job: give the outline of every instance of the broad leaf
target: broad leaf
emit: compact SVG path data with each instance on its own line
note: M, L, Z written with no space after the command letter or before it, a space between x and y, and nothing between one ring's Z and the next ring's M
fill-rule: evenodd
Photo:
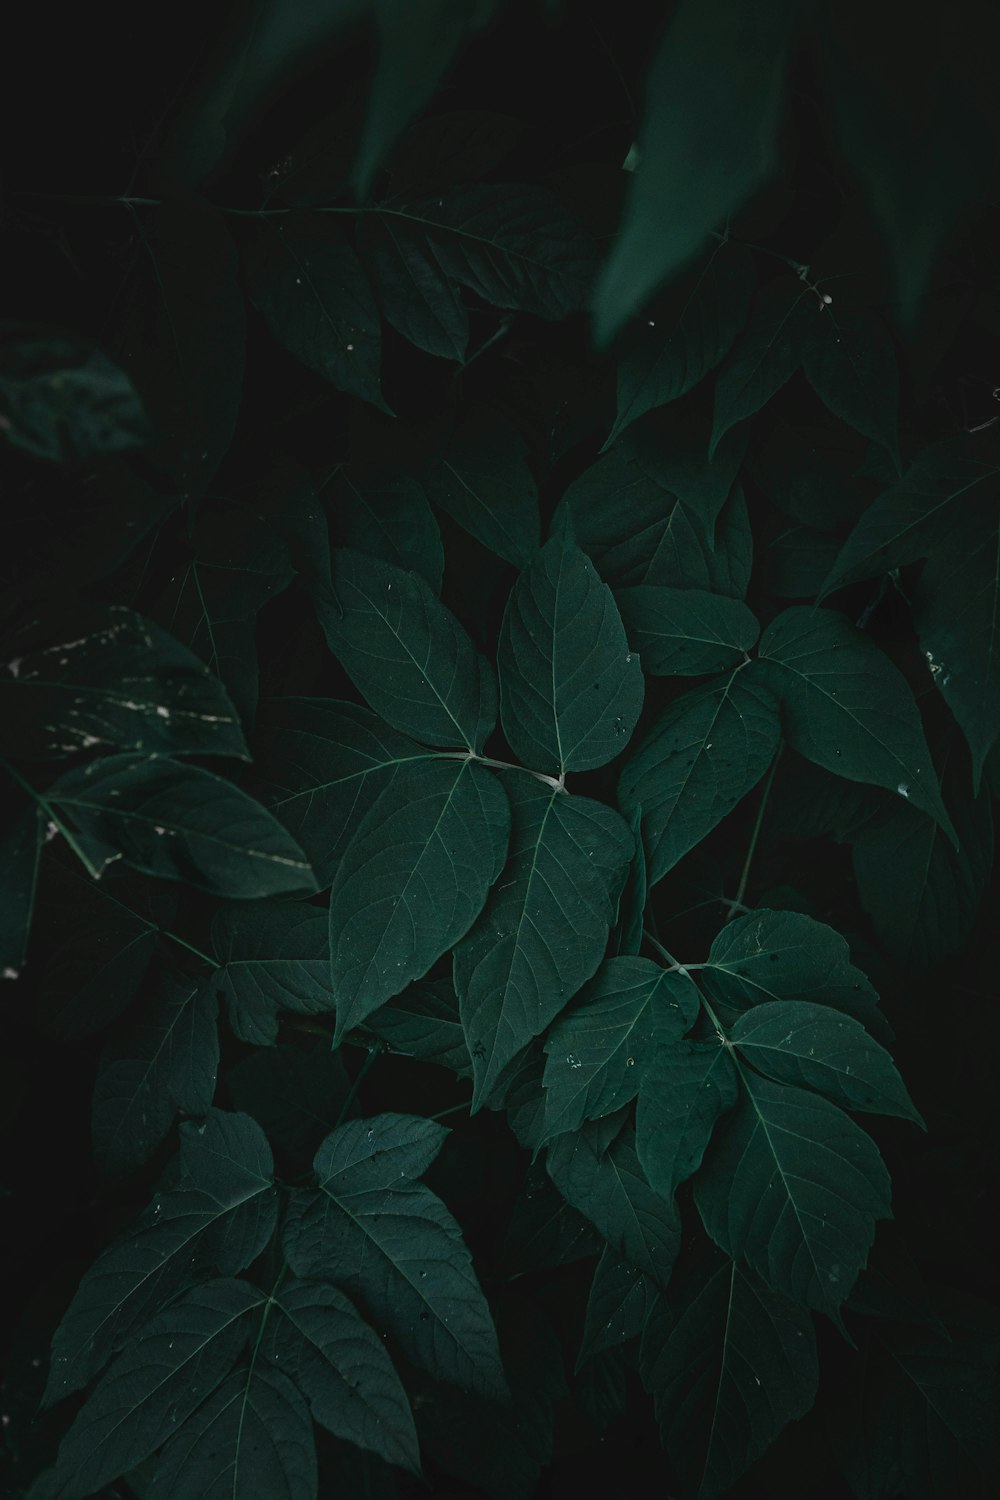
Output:
M525 443L515 428L480 418L455 432L439 463L429 470L425 480L432 500L487 549L520 569L532 562L540 541L539 503L535 478L527 463Z
M9 980L17 980L26 957L34 911L38 872L44 833L44 822L41 808L36 806L20 814L0 843L0 977Z
M698 1171L718 1120L736 1105L738 1098L738 1077L729 1053L717 1040L697 1041L677 1037L673 1027L654 1030L652 1056L641 1088L636 1115L636 1141L639 1160L650 1184L666 1200L671 1201L678 1187Z
M546 1167L561 1194L597 1228L611 1249L661 1286L667 1285L680 1246L680 1220L675 1207L653 1191L644 1175L635 1150L634 1133L628 1129L606 1146L592 1123L548 1145Z
M680 398L723 360L746 321L755 282L753 256L745 247L730 242L715 249L708 260L672 286L667 296L652 303L625 340L617 371L617 412L614 425L602 451L606 450L631 423L648 411Z
M0 682L0 743L8 753L29 758L59 758L89 749L145 750L149 753L215 755L249 758L234 706L223 687L188 648L152 622L121 606L92 604L65 611L54 630L51 621L25 628L7 644L17 653Z
M766 287L746 328L716 380L712 436L709 445L709 458L713 457L724 436L738 423L754 415L772 399L798 369L806 348L816 337L816 321L821 315L821 305L815 292L795 278L781 277Z
M288 1011L305 1016L333 1011L334 997L330 980L328 926L325 913L312 906L286 902L258 902L251 905L240 903L220 908L212 923L212 948L220 966L206 983L226 1004L229 1023L237 1037L256 1046L271 1045L277 1040L280 1012Z
M623 626L611 590L602 582L588 557L565 531L553 537L513 587L505 612L498 647L502 723L508 742L525 765L562 778L567 771L591 769L606 764L625 749L643 706L643 677L638 659L629 651Z
M464 363L469 336L469 319L456 284L438 262L420 227L409 224L404 218L372 215L360 223L359 242L363 255L370 266L378 294L379 307L387 322L418 348L433 356Z
M840 1015L825 1007L796 1000L759 1005L739 1016L729 1034L730 1044L759 1072L779 1082L794 1084L819 1092L849 1110L898 1116L924 1126L888 1053L851 1017Z
M338 1437L357 1444L391 1462L419 1473L417 1438L406 1393L378 1334L364 1321L348 1298L331 1286L318 1282L284 1281L274 1295L274 1307L263 1334L259 1358L290 1376L308 1399L315 1420Z
M774 169L787 54L795 28L796 8L786 0L770 0L749 12L733 0L685 0L672 15L647 78L641 152L622 231L601 280L597 298L596 339L605 344L660 283L675 275L700 251L712 232L725 229L729 218L768 180Z
M650 885L662 878L686 853L697 845L763 777L777 750L781 734L777 705L769 692L737 668L726 680L694 689L675 700L640 743L623 770L618 791L620 805L627 813L641 806Z
M0 429L8 442L24 451L54 462L73 462L140 448L148 443L151 435L145 409L128 374L90 340L74 335L38 331L30 324L0 323L0 402L4 411Z
M577 1370L604 1351L615 1348L639 1335L657 1295L654 1286L633 1264L618 1259L606 1246L595 1270L588 1297L583 1332L576 1364Z
M491 667L479 656L464 629L420 577L348 548L338 552L331 597L316 599L320 621L330 647L373 709L393 726L430 744L457 746L463 744L477 753L493 728L496 715L496 686Z
M175 1432L177 1423L185 1421L228 1373L251 1334L249 1313L263 1301L260 1293L245 1281L214 1281L188 1291L144 1327L141 1337L124 1350L78 1413L58 1452L57 1473L64 1476L60 1492L69 1500L83 1500L100 1487L140 1464Z
M439 1378L493 1397L505 1397L506 1387L493 1325L457 1223L437 1196L417 1181L440 1150L447 1132L442 1126L410 1116L386 1114L340 1126L324 1142L313 1161L319 1188L295 1199L285 1225L284 1244L289 1264L299 1277L331 1280L362 1305L377 1325L394 1333L407 1357Z
M505 792L494 775L464 758L401 768L364 817L343 852L331 890L329 913L331 978L336 999L337 1040L364 1021L371 1012L402 991L410 980L418 979L467 932L481 910L503 866L511 823Z
M547 1057L544 1077L546 1138L577 1130L585 1120L599 1118L628 1104L638 1095L654 1058L654 1028L679 1038L698 1020L699 1008L698 993L691 979L644 958L611 957L581 991L571 1008L554 1023L545 1046Z
M390 1051L436 1063L462 1076L471 1075L472 1068L461 1020L458 1002L451 979L413 984L388 1004L381 1007L367 1018L366 1027L386 1043Z
M401 766L427 760L431 754L360 705L323 698L272 699L263 711L255 743L255 765L265 779L261 797L306 852L321 889L330 886L344 848L367 811Z
M694 1198L708 1233L728 1255L746 1262L773 1290L797 1302L826 1312L836 1320L840 1304L848 1296L873 1244L876 1220L891 1217L889 1178L874 1141L845 1114L821 1096L766 1079L741 1067L743 1099L724 1130L716 1137L694 1184Z
M302 851L272 815L233 784L200 769L154 756L117 754L66 774L49 789L47 796L72 822L94 874L116 857L144 873L183 881L214 894L244 898L315 889L314 877Z
M610 809L594 801L553 790L526 776L509 774L504 783L511 805L511 837L507 865L474 928L455 950L454 971L463 1024L475 1072L474 1108L485 1101L506 1064L535 1036L539 1035L596 969L602 958L631 855L631 838L624 822Z
M894 346L885 327L871 311L860 313L835 311L836 302L812 326L812 336L805 345L803 364L807 379L830 412L885 448L898 474L901 469L897 431L898 379Z
M444 559L439 529L421 484L409 476L349 466L341 470L332 501L335 532L346 545L405 570L419 573L436 593L440 590Z
M274 221L264 221L259 236L246 256L247 285L251 300L261 313L276 340L303 363L337 387L388 412L381 390L381 332L377 308L365 271L339 223L330 215L293 214Z
M120 1173L141 1165L167 1134L179 1109L187 1115L202 1116L210 1110L215 1090L219 1053L216 1023L217 1003L213 989L165 975L145 1019L121 1038L116 1038L103 1058L94 1089L92 1109L92 1133L95 1158L106 1172Z
M792 748L824 768L846 778L885 787L931 815L954 843L958 841L943 803L923 731L919 710L906 680L888 658L865 634L839 613L796 606L785 611L769 624L759 644L760 663L751 668L781 701L783 731Z
M615 596L631 647L639 654L644 671L665 675L698 675L733 667L756 643L759 633L758 621L741 600L693 588L668 588L645 585L618 590Z
M259 1126L246 1115L212 1112L203 1126L181 1125L182 1159L187 1170L180 1189L158 1193L136 1227L102 1253L85 1274L54 1336L45 1403L50 1404L87 1384L114 1352L126 1346L136 1329L191 1280L196 1269L208 1265L225 1275L234 1275L254 1260L270 1239L278 1219L271 1152Z
M644 1384L652 1396L664 1446L683 1483L680 1494L706 1500L723 1495L765 1451L788 1423L811 1409L819 1386L815 1336L809 1312L777 1293L731 1259L715 1255L678 1281L667 1296L670 1318L663 1343L644 1338L641 1365Z

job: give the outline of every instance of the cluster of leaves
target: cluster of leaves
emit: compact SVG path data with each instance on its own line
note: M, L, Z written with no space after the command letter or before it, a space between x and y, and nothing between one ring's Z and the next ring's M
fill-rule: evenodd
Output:
M44 1279L13 1341L24 1375L3 1429L14 1489L36 1500L311 1498L317 1494L562 1496L605 1461L610 1495L801 1492L805 1461L862 1500L935 1500L989 1492L997 1326L966 1217L950 1239L934 1206L972 1175L974 1014L942 976L977 959L1000 790L1000 452L992 420L944 420L958 320L995 332L988 159L966 124L988 95L941 72L927 98L902 84L892 118L869 69L893 39L870 17L862 61L849 7L681 0L664 31L626 37L626 22L377 0L377 65L352 87L369 44L349 6L265 6L235 18L213 61L160 118L124 195L88 178L67 202L12 195L5 254L52 234L86 309L54 326L44 274L30 313L0 325L0 431L20 504L4 559L0 712L3 795L0 950L12 1034L47 1062L52 1139L80 1133L56 1096L61 1065L90 1095L84 1245L69 1286ZM513 85L484 81L537 46L537 80L573 67L552 105L560 170L539 161L542 107L517 116ZM909 158L919 130L933 145L919 180ZM643 83L642 126L616 116ZM29 1168L50 1186L69 1172L48 1159ZM974 288L956 310L948 276Z

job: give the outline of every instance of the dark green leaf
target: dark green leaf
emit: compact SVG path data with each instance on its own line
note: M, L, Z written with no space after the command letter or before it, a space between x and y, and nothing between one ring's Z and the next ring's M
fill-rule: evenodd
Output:
M839 1305L850 1292L873 1244L876 1220L891 1217L889 1178L874 1141L845 1114L821 1096L766 1079L742 1067L743 1099L725 1129L715 1138L694 1184L695 1200L708 1233L727 1254L744 1261L776 1292L837 1318Z
M683 1479L682 1495L708 1500L728 1493L735 1481L762 1455L787 1424L810 1409L816 1397L818 1381L815 1336L809 1312L771 1290L753 1274L725 1256L716 1258L681 1279L668 1296L671 1317L664 1342L643 1341L642 1380L652 1395L665 1449Z
M203 1116L211 1108L215 1088L219 1054L216 1024L217 1002L212 988L165 976L147 1018L122 1038L116 1040L105 1056L95 1084L92 1111L92 1132L95 1157L104 1170L113 1173L125 1172L141 1164L167 1134L179 1109L188 1115Z
M35 622L12 639L8 648L17 651L0 683L0 743L8 753L29 758L59 758L85 750L113 748L171 755L219 755L249 759L236 711L222 685L186 646L150 621L118 605L89 605L66 611L56 624Z
M641 827L641 808L637 806L633 811L630 824L634 847L629 884L623 897L619 913L618 931L616 936L615 953L621 956L634 956L639 954L643 939L643 923L647 897L647 867Z
M288 1011L305 1016L334 1011L334 998L330 980L328 928L326 914L315 907L286 902L257 902L222 906L212 923L212 948L221 966L205 984L225 1000L230 1026L240 1039L257 1046L273 1044L277 1038L280 1012Z
M493 1325L458 1225L439 1198L417 1180L438 1153L448 1132L442 1126L410 1116L384 1114L339 1126L319 1148L314 1163L319 1189L296 1198L283 1231L289 1265L301 1277L330 1279L363 1305L379 1329L391 1330L409 1359L439 1378L502 1399L507 1391Z
M388 726L368 709L352 703L320 698L273 699L265 708L257 736L255 761L264 778L262 798L307 853L321 890L331 884L345 846L370 807L402 765L429 760L431 753Z
M421 577L345 548L338 553L331 597L316 600L320 621L331 649L374 710L393 726L428 743L450 746L464 745L478 753L496 721L496 685L490 665L478 654L463 628Z
M643 679L639 661L628 649L625 633L611 590L602 582L589 559L565 531L553 537L512 589L502 622L498 651L502 722L508 742L524 764L562 779L567 771L593 769L615 758L625 748L642 709Z
M825 316L812 325L812 335L804 349L804 371L811 385L831 413L886 449L898 473L901 469L897 431L898 377L894 346L884 326L871 311L856 313L827 310Z
M617 370L617 418L603 449L607 449L633 421L652 409L680 398L723 360L746 321L755 282L753 257L746 248L731 242L716 249L705 263L675 284L666 298L654 302L627 337Z
M109 756L65 775L48 790L49 800L69 816L95 873L118 856L135 868L152 875L181 880L218 895L245 898L316 889L312 872L298 845L265 809L234 785L203 770L152 755Z
M504 779L512 814L510 850L506 867L474 928L455 950L454 971L465 1033L476 1075L475 1108L487 1098L504 1067L533 1037L539 1035L596 969L602 957L631 854L631 839L626 825L612 810L596 802L551 789L526 776L511 774Z
M723 437L738 423L754 415L772 399L798 369L806 349L815 337L816 320L821 316L821 305L815 292L797 278L780 277L767 287L761 296L746 330L735 346L716 381L712 435L709 446L709 459L713 457Z
M699 675L732 667L757 643L759 622L740 600L694 588L668 588L645 585L617 590L615 596L631 647L639 654L645 672L667 675Z
M92 342L79 336L37 331L29 324L0 324L0 432L15 446L46 460L69 463L141 448L150 440L149 420L129 375Z
M569 1265L600 1252L602 1242L589 1222L563 1199L540 1164L533 1164L528 1168L521 1191L512 1209L504 1244L504 1261L511 1274L515 1275L531 1270Z
M654 1055L653 1034L657 1026L679 1038L696 1022L699 1012L698 994L692 980L644 958L617 957L607 960L595 976L582 989L572 1008L555 1022L546 1043L545 1092L545 1138L576 1130L585 1120L603 1117L632 1102L641 1088Z
M738 669L724 681L693 689L675 700L640 743L623 770L619 785L619 803L626 812L641 806L650 885L661 879L688 851L696 846L762 778L778 749L780 728L777 705L771 694Z
M0 977L9 980L17 979L26 957L34 910L37 880L45 827L41 809L33 806L19 815L0 843Z
M369 554L403 570L420 574L436 593L440 590L444 559L439 529L421 485L412 477L362 469L352 466L341 471L334 497L334 525L345 544L361 552Z
M372 290L359 259L338 223L330 216L297 214L266 223L246 258L248 292L276 340L304 364L338 388L374 405L380 410L389 411L381 393L381 328Z
M176 1423L185 1421L228 1373L251 1334L248 1314L262 1302L261 1293L242 1280L213 1281L188 1291L144 1327L142 1335L119 1356L76 1417L59 1450L56 1471L64 1476L61 1491L67 1500L82 1500L111 1480L137 1466L174 1434Z
M729 1053L715 1040L704 1042L677 1037L675 1028L655 1028L654 1047L638 1101L636 1120L637 1155L649 1182L664 1200L671 1201L677 1188L698 1170L718 1120L736 1105L738 1097L738 1078Z
M422 230L407 223L404 218L370 216L360 225L360 245L373 273L381 311L387 322L412 343L431 355L463 363L469 336L469 319L456 285L439 264Z
M329 916L331 972L336 1002L338 1040L413 980L418 979L466 933L479 914L504 864L511 818L503 788L491 773L463 758L401 768L364 817L344 851L331 889Z
M546 1166L560 1193L597 1228L609 1246L622 1257L661 1286L667 1285L680 1244L680 1219L674 1206L655 1193L645 1178L635 1150L634 1132L627 1130L606 1146L592 1123L548 1145Z
M924 736L919 710L906 680L883 652L845 617L832 611L797 606L784 611L766 629L759 645L760 663L752 668L781 701L783 731L792 748L824 768L849 779L885 787L931 815L954 842L958 842L944 806Z
M274 1295L274 1308L265 1328L259 1355L264 1362L277 1364L307 1397L315 1420L336 1435L376 1453L387 1461L420 1473L417 1440L408 1399L381 1340L343 1293L319 1282L285 1281Z
M381 1007L367 1018L366 1026L387 1044L390 1050L443 1066L462 1076L471 1075L472 1067L462 1027L458 1001L451 979L413 984L389 1004Z
M796 1084L823 1094L846 1109L898 1116L924 1126L888 1053L874 1041L857 1021L819 1005L787 1000L759 1005L739 1016L729 1034L730 1043L756 1070L779 1082Z
M583 1333L576 1365L578 1371L586 1363L608 1349L615 1348L639 1335L656 1296L654 1285L630 1263L619 1259L606 1246L596 1267L588 1298Z
M839 549L836 538L827 532L792 523L779 529L768 546L765 560L767 591L779 599L813 599L819 592Z
M433 501L487 549L521 569L532 561L540 543L537 485L528 465L524 441L514 427L480 418L454 433L439 464L430 470L425 481Z
M307 1051L296 1045L280 1045L256 1050L226 1072L225 1083L236 1109L251 1115L263 1127L272 1142L288 1151L304 1168L312 1158L320 1140L334 1128L349 1091L350 1081L340 1053L331 1052L327 1039L319 1039Z
M727 229L729 219L770 177L774 169L787 54L794 33L797 8L786 0L770 0L749 12L734 0L684 0L671 17L646 82L646 107L639 161L621 234L602 278L597 302L596 336L599 343L607 342L660 284L685 267L715 231Z

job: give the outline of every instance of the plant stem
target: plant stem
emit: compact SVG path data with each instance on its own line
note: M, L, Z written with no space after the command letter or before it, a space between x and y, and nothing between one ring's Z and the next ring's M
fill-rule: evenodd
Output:
M443 752L436 758L468 760L497 769L518 771L536 778L558 792L566 792L564 776L557 778L544 773L538 772L518 764L480 755L471 750L465 751Z
M429 1117L430 1120L437 1121L461 1111L469 1109L471 1101L463 1101L463 1102L452 1106L437 1113Z
M752 862L758 841L777 766L783 750L783 744L779 744L767 775L739 882L735 896L729 905L726 916L727 923L738 909L746 910L742 903L745 894Z
M361 1065L341 1108L334 1129L338 1128L344 1121L359 1092L361 1086L365 1078L384 1048L384 1044L379 1040L370 1048L367 1056Z
M219 963L207 954L174 932L161 928L157 929L162 935L190 952L204 962L214 968L222 967Z
M660 942L649 929L644 927L643 934L649 943L655 948L668 964L671 970L687 970L688 966L676 959Z

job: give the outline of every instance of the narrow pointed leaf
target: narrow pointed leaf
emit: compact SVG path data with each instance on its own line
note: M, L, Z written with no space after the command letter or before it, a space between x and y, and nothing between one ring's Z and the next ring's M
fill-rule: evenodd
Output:
M331 891L329 914L331 974L336 1001L338 1040L412 981L421 978L436 960L463 937L478 916L504 863L511 819L504 790L495 776L467 760L450 760L402 768L363 819L343 853Z
M363 1307L376 1326L391 1331L408 1358L437 1377L503 1400L506 1386L492 1321L458 1225L439 1198L417 1180L438 1153L447 1133L443 1127L415 1117L387 1114L342 1125L321 1145L314 1162L319 1188L296 1199L285 1225L284 1244L289 1264L299 1277L329 1279Z
M646 585L618 590L615 596L631 647L638 653L644 670L657 675L698 675L733 667L756 643L759 633L758 621L741 600L693 588L666 588Z
M498 650L502 721L507 739L524 764L553 775L605 765L626 747L642 708L643 680L639 660L631 653L613 595L583 551L564 533L554 536L513 587L503 619Z
M491 668L476 651L467 633L421 577L345 548L338 553L331 599L317 599L317 609L329 646L373 709L394 727L429 744L466 747L478 752L496 722L496 687Z
M619 785L619 802L625 812L641 806L650 885L659 880L712 830L763 777L778 747L781 731L776 701L767 690L738 670L723 681L695 689L676 699L644 738L624 768Z
M212 925L212 947L220 966L207 983L226 1004L230 1026L237 1037L256 1046L272 1045L277 1039L280 1012L288 1011L305 1016L333 1011L334 999L330 978L328 925L325 913L311 906L285 902L259 902L249 906L243 903L224 906L217 912Z
M592 800L557 792L527 777L510 775L504 780L513 815L507 864L474 928L455 950L454 971L463 1024L475 1072L475 1108L486 1100L506 1064L535 1036L539 1035L596 969L602 957L631 854L631 839L626 824L610 809Z
M906 680L889 659L861 630L835 611L796 606L784 611L766 629L759 645L760 661L753 669L780 700L784 733L792 748L824 768L846 778L885 787L926 812L939 823L954 844L958 841L941 797L916 703Z

